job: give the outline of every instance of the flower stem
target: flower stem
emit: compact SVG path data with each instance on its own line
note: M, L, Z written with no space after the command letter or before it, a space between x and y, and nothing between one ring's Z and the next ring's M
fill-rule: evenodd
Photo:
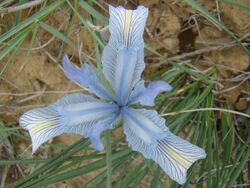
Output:
M107 171L107 188L111 188L112 186L112 155L111 140L111 131L109 130L107 131L106 132L105 138L106 146L106 155Z

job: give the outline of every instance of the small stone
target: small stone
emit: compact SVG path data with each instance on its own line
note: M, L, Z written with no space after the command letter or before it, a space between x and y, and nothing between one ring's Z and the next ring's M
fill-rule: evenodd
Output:
M221 8L222 14L221 12L222 21L228 26L235 32L241 36L249 32L250 26L249 22L250 18L250 12L246 10L244 10L226 3L221 3ZM237 0L237 3L248 6L250 6L250 1L248 0Z
M169 53L170 51L170 54L177 54L179 51L179 41L177 37L173 37L171 38L167 38L163 40L164 46Z
M243 86L242 85L238 85L238 82L237 84L229 82L225 82L224 85L226 86L222 89L224 90L228 90L225 92L223 92L223 95L228 102L233 105L236 103L240 95L243 88Z
M246 100L247 99L242 98L241 97L235 105L235 108L240 111L242 111L246 109L247 108L247 104L248 104Z
M230 70L233 74L237 74L241 71L245 71L249 66L249 64L250 60L248 55L240 48L232 48L234 49L230 49L224 50L219 53L218 54L218 62L219 64L223 64L227 66L232 69Z

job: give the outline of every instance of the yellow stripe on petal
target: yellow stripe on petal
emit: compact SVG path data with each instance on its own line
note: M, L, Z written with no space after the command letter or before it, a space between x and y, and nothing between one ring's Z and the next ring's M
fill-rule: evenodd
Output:
M174 160L182 166L183 168L188 169L191 165L193 163L188 160L183 156L179 153L178 153L172 149L168 147L164 149L166 150L165 151L167 155L168 155Z
M41 131L42 131L46 129L54 128L56 124L57 125L58 124L58 120L50 120L52 121L42 122L43 123L38 123L33 127L30 129L30 134L33 135L34 135L40 132Z
M125 10L124 29L124 40L123 38L125 46L127 47L130 45L131 29L132 31L131 25L132 27L131 21L132 23L132 17L133 11L131 10Z
M117 45L123 45L127 47L127 48L131 47L135 48L140 49L142 50L144 47L143 34L146 21L148 13L148 9L142 6L138 6L136 10L128 10L120 6L116 7L109 6L110 19L109 20L109 30L111 35L109 40L109 44L114 47Z

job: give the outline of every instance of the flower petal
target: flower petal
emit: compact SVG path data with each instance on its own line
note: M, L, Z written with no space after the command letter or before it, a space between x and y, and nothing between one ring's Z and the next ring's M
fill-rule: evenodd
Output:
M101 121L98 121L94 127L88 131L88 134L91 141L92 145L93 148L98 151L102 151L104 148L104 147L100 140L102 132L108 129L112 129L114 124L116 124L116 120L118 119L119 114L115 113L112 115L111 115L105 119Z
M122 44L128 48L130 47L143 48L144 48L143 34L146 20L148 15L148 9L143 6L138 6L136 10L128 10L121 6L116 7L116 8L110 5L109 8L109 12L110 16L109 23L110 36L109 43L114 43L114 45L118 45Z
M151 82L148 86L147 89L144 85L144 81L142 80L136 84L136 85L130 96L128 104L133 104L140 103L141 105L154 106L154 101L157 96L158 95L163 92L170 91L172 90L172 86L165 82L160 80Z
M70 61L67 55L65 54L63 57L62 62L64 70L65 75L71 80L79 84L80 86L88 88L91 91L89 92L94 92L97 96L105 99L112 100L112 98L107 90L100 81L97 76L95 70L88 64L83 65L81 68L79 68L73 65Z
M47 107L34 109L27 112L21 116L19 121L21 126L25 129L29 131L32 139L33 149L33 154L40 145L52 138L61 134L66 133L74 133L86 136L98 140L100 135L102 131L112 128L112 124L115 119L115 115L119 109L116 105L102 102L90 96L82 94L73 94L63 97L53 104Z
M122 105L126 103L129 95L135 85L140 79L141 74L145 66L143 61L144 57L144 53L143 52L144 48L143 33L148 13L148 9L144 7L140 6L135 10L127 10L122 7L115 8L111 6L109 8L110 15L109 24L109 28L111 35L108 43L106 47L104 48L102 60L103 66L103 72L106 78L110 84L113 88L117 96L117 102Z
M140 152L145 157L153 160L160 165L163 170L174 180L180 184L184 184L186 181L186 176L188 168L193 164L196 160L201 159L206 157L204 150L190 143L171 133L165 125L165 120L158 115L156 111L141 109L122 108L122 110L124 125L124 129L127 139L133 150Z

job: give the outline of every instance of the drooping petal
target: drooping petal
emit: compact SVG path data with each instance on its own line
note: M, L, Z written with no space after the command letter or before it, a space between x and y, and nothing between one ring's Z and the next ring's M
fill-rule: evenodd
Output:
M140 103L141 105L154 106L154 101L157 96L158 95L163 92L170 91L172 90L172 86L165 82L160 80L151 82L146 88L144 85L144 81L142 80L138 82L133 90L129 99L128 104L133 104Z
M102 131L112 128L112 124L115 119L115 114L117 114L118 108L116 105L102 102L90 96L82 94L70 94L60 99L53 104L47 107L34 109L27 112L21 116L19 122L22 127L30 133L32 141L33 149L34 153L40 145L52 138L61 134L66 133L73 133L82 135L93 139L94 138L98 141L100 135ZM98 145L94 142L94 146ZM100 146L96 149L101 149Z
M116 122L119 116L119 114L115 113L112 115L111 115L105 119L101 121L97 122L97 123L93 128L88 131L88 135L90 135L89 137L91 141L92 145L93 148L98 151L102 151L104 148L104 147L100 140L102 132L108 129L112 129L114 127L112 126L118 123Z
M115 8L111 6L109 7L110 17L109 22L110 38L108 43L105 47L103 51L102 64L103 62L103 72L106 78L110 84L113 88L117 96L117 101L121 104L125 104L128 97L130 93L135 85L140 79L141 74L145 66L144 63L144 54L143 52L144 48L143 33L148 13L148 9L140 5L136 10L127 10L122 7Z
M78 83L81 86L89 89L91 93L92 92L95 93L97 96L105 99L112 100L112 98L108 91L107 90L98 78L95 71L91 66L92 65L86 64L84 65L80 68L77 67L72 64L69 59L67 55L65 54L63 57L62 62L64 70L65 75L71 80L74 82Z
M196 160L201 159L206 157L204 150L190 143L171 133L165 125L165 120L158 115L156 111L141 109L122 108L122 110L124 125L124 129L126 136L127 140L131 146L133 150L137 151L143 154L144 157L151 159L158 163L163 170L174 180L180 184L184 184L186 181L186 176L188 168L193 164Z

